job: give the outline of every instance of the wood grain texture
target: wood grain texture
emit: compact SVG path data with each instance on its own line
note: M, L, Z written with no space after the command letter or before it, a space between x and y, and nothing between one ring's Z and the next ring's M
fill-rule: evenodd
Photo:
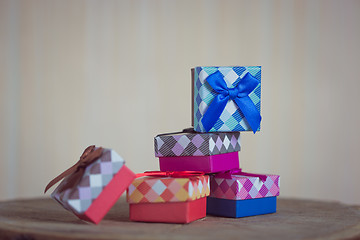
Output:
M209 217L187 224L137 223L128 220L128 206L123 196L110 211L99 225L95 225L78 220L75 216L65 210L61 206L51 199L45 198L0 202L0 239L16 239L20 240L43 239L137 239L141 240L182 239L284 239L360 239L360 207L344 205L336 202L327 202L291 199L278 199L278 213L237 219L229 218Z

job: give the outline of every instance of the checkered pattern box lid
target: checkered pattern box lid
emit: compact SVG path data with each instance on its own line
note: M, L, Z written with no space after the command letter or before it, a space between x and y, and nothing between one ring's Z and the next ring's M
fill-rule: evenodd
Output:
M153 203L176 202L183 202L195 200L204 197L208 196L210 192L209 180L209 176L205 175L200 176L185 178L159 177L150 177L148 176L135 179L129 187L127 191L127 201L132 204L137 203Z
M74 212L81 214L85 212L90 206L95 199L99 196L102 191L112 179L115 174L123 167L125 163L123 159L113 150L109 149L104 149L101 157L90 164L86 168L84 174L81 179L77 185L67 189L63 191L58 191L66 184L68 179L70 176L66 177L58 186L50 196L59 202L67 209Z
M266 180L262 181L259 177L253 177L238 175L233 175L231 179L219 178L215 176L211 176L210 183L211 190L210 197L234 200L241 200L258 198L278 196L280 192L280 176L276 175L266 175Z
M195 67L193 72L193 112L192 117L195 131L202 132L207 132L202 124L203 117L209 106L218 94L207 82L207 77L214 73L218 70L223 76L228 88L233 88L238 84L247 73L250 73L259 83L255 89L248 95L251 100L254 104L260 114L261 87L261 66L234 66L232 67ZM252 131L252 130L244 115L237 105L233 100L229 100L219 118L208 132L240 131ZM260 130L260 126L256 131Z
M240 132L226 132L204 133L187 133L183 132L181 133L167 134L163 134L159 135L154 138L155 156L158 157L190 156L205 156L221 154L240 151L241 148L240 143Z

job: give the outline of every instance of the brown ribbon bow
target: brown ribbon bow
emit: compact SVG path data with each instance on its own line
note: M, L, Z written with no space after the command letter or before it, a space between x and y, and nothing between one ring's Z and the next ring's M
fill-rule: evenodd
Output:
M62 173L49 182L44 191L44 193L55 184L58 182L62 179L72 174L74 174L68 179L67 183L58 191L61 191L70 187L73 186L77 185L84 173L85 169L86 165L87 166L96 160L101 156L103 152L103 148L99 147L100 148L95 149L95 145L91 145L85 149L78 162L73 165L73 166L66 170Z

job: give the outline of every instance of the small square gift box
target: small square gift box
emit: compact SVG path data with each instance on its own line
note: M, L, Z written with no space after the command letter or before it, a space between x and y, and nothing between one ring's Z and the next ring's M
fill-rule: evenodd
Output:
M64 179L53 192L50 196L61 204L64 208L72 212L78 217L83 220L98 224L135 178L135 174L125 166L125 162L114 150L108 149L98 148L94 146L89 146L84 152L77 163L54 179L45 187L45 192L55 184L62 179Z
M155 156L159 158L160 171L200 171L208 173L217 172L228 170L235 168L239 168L239 160L238 151L240 151L240 132L227 132L199 133L192 130L194 129L185 129L181 132L161 134L154 138Z
M236 66L231 67L195 67L192 71L193 89L192 100L193 106L192 117L192 121L195 131L202 132L247 131L253 131L254 133L260 129L260 123L261 119L260 112L261 80L261 66L248 66L244 67Z
M216 174L211 176L210 184L211 192L210 196L207 199L207 214L228 217L232 217L236 218L264 214L272 213L276 212L276 202L280 189L280 176L276 175L266 175L249 173L243 172L239 169L232 170Z
M131 221L152 222L175 223L187 223L206 217L206 198L209 194L209 177L202 172L187 171L179 172L170 172L152 171L139 174L129 187L127 193L127 200L130 205L130 210L129 215Z

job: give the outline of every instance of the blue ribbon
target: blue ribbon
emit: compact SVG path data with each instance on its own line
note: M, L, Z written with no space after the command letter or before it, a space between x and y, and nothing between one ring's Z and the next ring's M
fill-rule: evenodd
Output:
M239 81L238 85L233 88L228 88L226 83L223 78L223 76L218 70L216 72L207 77L207 81L210 85L218 94L210 104L201 121L204 128L207 132L212 128L224 110L226 105L229 100L233 100L237 105L244 115L246 119L254 133L256 132L260 125L261 117L259 112L256 108L255 104L253 103L248 95L256 88L259 83L258 80L248 73Z

